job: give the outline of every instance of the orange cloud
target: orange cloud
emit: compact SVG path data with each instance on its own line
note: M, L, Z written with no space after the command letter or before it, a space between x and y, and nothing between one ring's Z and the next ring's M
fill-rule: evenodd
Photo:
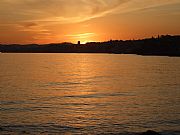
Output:
M119 15L116 21L121 19L121 15L126 13L137 12L140 10L146 10L147 8L151 8L163 5L171 4L176 3L180 3L180 0L137 0L0 0L0 28L4 33L0 32L0 40L3 41L5 37L5 33L10 36L6 36L6 41L10 40L12 37L16 37L16 39L23 40L20 36L17 38L17 35L23 34L31 40L32 39L37 39L37 37L41 37L42 39L49 38L61 38L56 36L57 35L64 37L62 40L69 38L73 38L84 37L88 38L93 37L98 35L95 30L96 26L88 26L80 29L76 28L76 24L91 22L94 20L98 20L98 18L106 18L107 23L103 22L101 23L107 24L112 21L109 17L113 14ZM69 30L68 32L63 26L68 24L69 28L74 28L74 31ZM81 34L67 35L71 32L72 33L79 33ZM172 11L176 14L179 13L179 9L178 11ZM100 31L98 32L104 33L104 31ZM13 32L16 36L13 36L12 34ZM107 29L105 26L103 30ZM111 26L114 25L109 23ZM108 31L105 32L108 33Z

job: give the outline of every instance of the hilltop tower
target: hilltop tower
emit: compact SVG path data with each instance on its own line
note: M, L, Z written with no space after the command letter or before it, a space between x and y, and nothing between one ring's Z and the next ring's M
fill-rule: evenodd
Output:
M81 43L79 40L77 44L80 45Z

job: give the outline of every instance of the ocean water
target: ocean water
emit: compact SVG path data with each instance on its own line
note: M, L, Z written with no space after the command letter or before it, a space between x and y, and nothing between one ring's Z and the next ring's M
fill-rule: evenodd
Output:
M180 58L174 57L160 57L129 55L101 54L0 54L0 134L78 134L128 134L142 132L149 130L154 130L165 135L180 135Z

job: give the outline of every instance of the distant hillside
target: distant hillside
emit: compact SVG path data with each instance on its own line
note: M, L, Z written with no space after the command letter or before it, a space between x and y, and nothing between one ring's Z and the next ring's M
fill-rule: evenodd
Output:
M180 56L180 36L178 35L179 36L162 35L162 36L155 38L150 38L138 40L125 40L127 41L119 40L113 40L105 42L92 42L84 44L61 43L54 44L36 45L38 44L24 45L19 45L15 44L11 45L0 45L0 52L5 53L104 53L125 54L130 54L147 55L151 55L172 56Z

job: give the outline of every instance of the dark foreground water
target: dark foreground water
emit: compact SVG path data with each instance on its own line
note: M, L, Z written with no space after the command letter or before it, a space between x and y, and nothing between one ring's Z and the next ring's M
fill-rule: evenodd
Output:
M91 54L0 54L0 134L102 134L115 133L124 134L140 132L148 130L154 130L163 134L176 135L180 134L180 58L171 57L148 57L132 55Z

